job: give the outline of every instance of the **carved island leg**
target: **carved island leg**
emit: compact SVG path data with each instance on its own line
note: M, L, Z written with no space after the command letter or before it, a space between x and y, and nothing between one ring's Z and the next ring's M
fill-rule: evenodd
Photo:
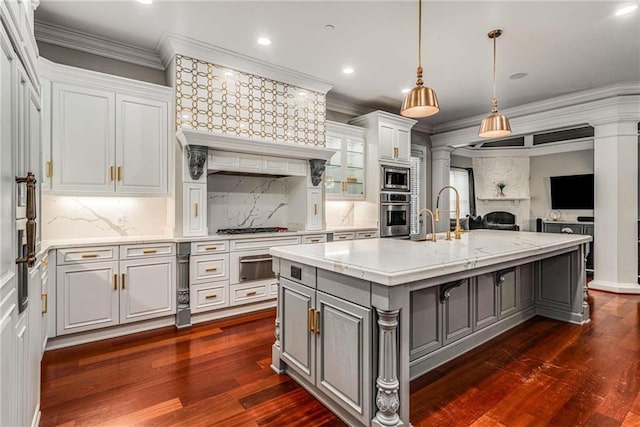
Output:
M398 411L400 407L399 394L399 382L397 374L398 370L398 357L397 352L398 344L397 340L398 318L399 310L387 311L376 309L378 314L379 338L378 365L378 377L376 381L377 392L376 399L376 405L378 409L372 421L372 425L387 427L404 425L399 416Z

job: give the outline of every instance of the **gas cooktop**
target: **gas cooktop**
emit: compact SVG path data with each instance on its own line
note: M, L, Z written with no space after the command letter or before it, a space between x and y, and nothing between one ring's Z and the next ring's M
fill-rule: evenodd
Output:
M254 228L238 228L218 229L217 232L219 234L244 234L257 233L280 232L285 232L289 229L285 227L256 227Z

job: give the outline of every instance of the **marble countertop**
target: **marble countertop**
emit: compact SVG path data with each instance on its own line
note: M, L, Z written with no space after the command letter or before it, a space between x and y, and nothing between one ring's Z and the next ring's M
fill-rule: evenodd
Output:
M344 228L307 231L293 231L266 233L234 234L211 234L206 236L188 237L173 237L164 235L144 236L124 236L81 238L60 239L50 240L42 240L40 253L51 249L67 247L80 247L106 245L131 244L139 244L165 242L176 242L174 243L197 241L228 240L285 237L324 234L336 231L366 231L377 230L377 228L345 226Z
M416 281L486 266L497 265L502 263L569 248L591 241L591 236L579 235L487 230L474 230L463 234L461 239L448 241L441 239L435 243L429 241L417 242L393 239L374 239L321 243L312 245L292 246L282 246L270 248L270 253L274 256L390 286Z

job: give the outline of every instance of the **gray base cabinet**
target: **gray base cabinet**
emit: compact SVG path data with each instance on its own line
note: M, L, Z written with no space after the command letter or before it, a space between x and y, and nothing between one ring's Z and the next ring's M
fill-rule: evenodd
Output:
M301 377L322 392L349 413L363 423L367 423L371 416L370 411L371 400L369 395L371 376L370 366L371 354L371 310L285 278L280 277L280 323L281 327L280 334L281 358L287 363L287 369L293 370Z

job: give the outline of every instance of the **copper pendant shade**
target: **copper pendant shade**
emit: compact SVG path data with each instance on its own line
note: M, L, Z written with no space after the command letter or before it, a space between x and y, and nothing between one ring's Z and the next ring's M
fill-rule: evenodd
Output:
M502 30L497 29L489 32L488 37L493 40L493 94L491 114L482 120L479 132L479 137L494 138L501 137L511 134L511 129L509 121L507 117L498 113L496 90L496 39L502 34Z
M417 80L416 85L405 97L403 101L400 113L403 116L413 118L427 117L435 114L439 112L439 106L436 94L434 90L423 85L422 75L423 71L421 64L422 15L422 0L419 0L419 27Z

